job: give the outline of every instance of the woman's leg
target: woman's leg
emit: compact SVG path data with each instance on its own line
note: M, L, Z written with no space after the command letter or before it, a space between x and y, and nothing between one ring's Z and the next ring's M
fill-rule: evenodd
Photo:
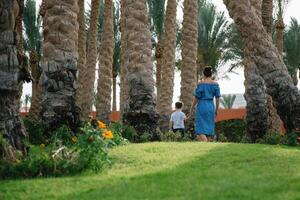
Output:
M207 135L201 134L199 135L198 136L198 141L203 142L207 142L208 140L206 136Z
M211 136L207 136L207 138L208 142L212 142L213 141L213 137Z

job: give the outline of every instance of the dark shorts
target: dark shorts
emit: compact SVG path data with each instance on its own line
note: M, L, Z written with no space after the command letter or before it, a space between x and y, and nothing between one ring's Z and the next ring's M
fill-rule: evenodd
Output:
M174 133L179 132L180 132L182 137L184 137L184 135L185 129L180 128L178 129L173 129L173 131Z

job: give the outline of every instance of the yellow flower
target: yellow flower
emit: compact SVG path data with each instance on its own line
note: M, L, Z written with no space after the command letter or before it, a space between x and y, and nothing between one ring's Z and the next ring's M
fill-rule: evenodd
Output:
M106 129L105 129L102 135L105 139L112 139L113 137L113 136L112 132Z
M74 144L77 143L78 139L75 135L73 138L72 136L72 141Z
M45 148L45 144L40 144L40 148L44 149Z
M100 121L98 121L98 127L101 129L105 129L106 128L106 124Z

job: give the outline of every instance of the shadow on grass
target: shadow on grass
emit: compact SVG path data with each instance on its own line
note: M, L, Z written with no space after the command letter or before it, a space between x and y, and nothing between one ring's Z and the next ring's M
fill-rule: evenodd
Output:
M60 196L60 199L215 199L295 199L300 196L300 160L297 149L285 148L262 145L245 145L224 145L213 149L208 153L191 160L191 161L170 169L165 169L154 173L130 177L115 177L104 182L100 180L93 180L93 187L79 190L64 196Z

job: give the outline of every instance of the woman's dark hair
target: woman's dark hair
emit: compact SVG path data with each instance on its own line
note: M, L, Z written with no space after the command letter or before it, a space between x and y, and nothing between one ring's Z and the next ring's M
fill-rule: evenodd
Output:
M212 68L210 67L205 67L203 71L204 76L207 77L212 77Z

